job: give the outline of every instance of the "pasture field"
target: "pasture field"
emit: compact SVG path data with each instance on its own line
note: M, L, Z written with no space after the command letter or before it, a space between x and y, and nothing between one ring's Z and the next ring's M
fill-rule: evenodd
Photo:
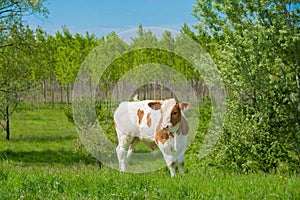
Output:
M296 174L258 173L243 174L223 171L207 165L199 160L193 160L191 156L187 156L185 174L170 178L168 170L164 168L154 172L140 174L122 173L104 166L100 169L93 158L85 151L78 138L74 125L68 121L61 106L57 105L54 110L42 105L39 109L24 105L20 112L15 113L11 122L11 141L6 141L4 132L0 131L0 199L300 199L300 175Z

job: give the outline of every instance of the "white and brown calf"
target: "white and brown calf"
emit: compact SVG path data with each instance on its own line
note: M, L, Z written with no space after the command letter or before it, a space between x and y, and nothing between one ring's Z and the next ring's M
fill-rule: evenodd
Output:
M187 139L187 134L189 129L187 121L182 111L189 109L190 105L189 103L179 103L174 99L169 99L167 100L149 100L130 102L122 102L116 110L114 114L114 118L115 126L118 138L118 145L116 149L120 170L125 172L127 163L133 152L135 146L137 142L141 141L148 145L153 151L156 145L157 145L161 151L168 166L172 177L175 175L175 167L176 161L179 165L181 174L184 170L184 154L186 149ZM128 151L125 150L129 146ZM177 154L174 156L174 151Z

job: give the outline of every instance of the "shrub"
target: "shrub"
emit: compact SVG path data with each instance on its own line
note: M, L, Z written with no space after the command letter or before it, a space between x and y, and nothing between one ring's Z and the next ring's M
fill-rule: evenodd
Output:
M266 115L267 111L261 112L257 112L251 113L251 109L245 105L239 105L235 102L229 102L227 106L227 115L223 133L214 152L210 157L211 162L220 167L241 171L256 171L261 170L265 172L269 172L279 170L299 170L300 162L298 152L300 148L295 146L295 140L298 138L292 138L292 134L291 131L297 131L299 132L298 127L292 127L287 123L279 123L280 121L284 121L285 116L276 115L276 118L270 118L270 115Z

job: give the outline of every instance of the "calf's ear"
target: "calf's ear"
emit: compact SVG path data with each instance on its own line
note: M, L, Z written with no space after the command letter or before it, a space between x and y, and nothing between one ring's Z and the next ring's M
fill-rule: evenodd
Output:
M159 110L160 109L162 104L160 103L162 102L151 102L147 104L149 105L148 106L154 110Z
M190 103L188 102L183 102L179 104L179 108L184 111L188 110L190 107Z

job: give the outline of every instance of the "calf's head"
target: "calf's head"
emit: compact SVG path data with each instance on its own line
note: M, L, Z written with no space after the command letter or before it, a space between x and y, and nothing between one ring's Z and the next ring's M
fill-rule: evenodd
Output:
M160 110L161 112L161 117L159 127L157 127L158 129L163 130L168 130L172 127L175 126L181 121L182 115L181 111L184 111L189 109L190 105L191 104L187 102L179 103L174 99L167 99L169 100L161 101L154 101L149 103L148 106L155 110Z

